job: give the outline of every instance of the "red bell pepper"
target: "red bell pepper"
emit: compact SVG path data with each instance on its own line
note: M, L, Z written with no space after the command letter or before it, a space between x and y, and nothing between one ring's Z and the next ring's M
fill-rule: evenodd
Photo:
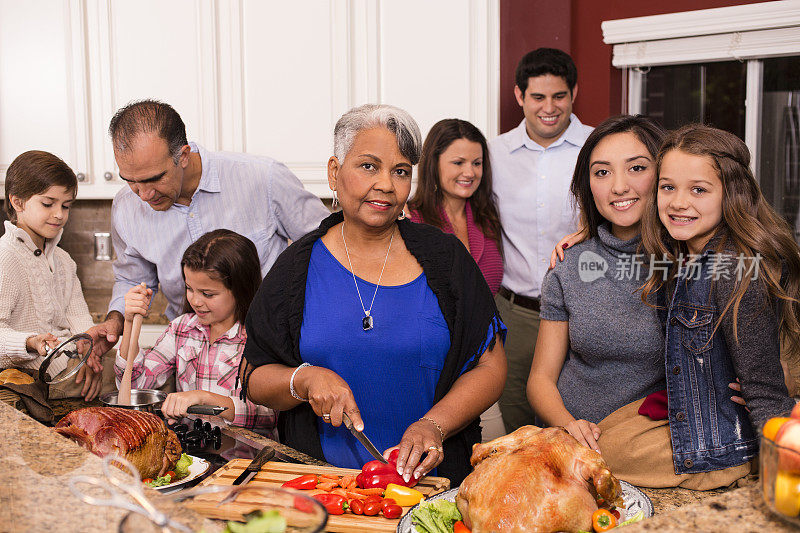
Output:
M294 508L304 513L314 513L314 506L309 500L302 496L295 496L294 501Z
M281 485L282 488L289 488L301 490L308 490L316 488L318 481L317 475L311 474L308 475L304 475L293 479L286 482Z
M356 477L356 481L359 487L366 489L373 488L385 488L388 484L392 483L409 487L415 486L420 479L416 477L411 477L407 483L397 472L397 467L396 463L399 452L396 448L391 453L387 464L383 463L378 460L374 460L367 463L362 467L362 472Z
M454 523L454 533L471 533L471 530L462 522L464 521L458 521Z
M342 515L349 506L347 499L341 495L326 493L328 494L317 494L312 497L324 505L327 511L331 515Z

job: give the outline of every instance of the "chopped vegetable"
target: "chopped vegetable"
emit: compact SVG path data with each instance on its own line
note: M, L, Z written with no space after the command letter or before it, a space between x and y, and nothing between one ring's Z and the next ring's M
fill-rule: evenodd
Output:
M265 512L260 510L246 515L247 523L241 523L229 521L222 533L285 533L287 526L286 519L276 510L272 510Z
M356 488L351 490L353 492L361 494L365 496L377 495L382 497L384 492L383 488L372 488L368 489L360 488Z
M593 528L596 533L602 533L610 530L616 527L617 521L608 509L599 509L592 514L592 524Z
M422 501L412 514L412 522L419 533L452 533L454 523L462 519L462 517L455 503L444 499L428 501Z
M329 482L321 482L316 485L316 488L324 491L329 492L334 489L337 485L337 483Z
M384 497L394 499L397 504L401 506L410 506L415 505L421 501L425 496L418 490L408 487L391 483L386 486Z

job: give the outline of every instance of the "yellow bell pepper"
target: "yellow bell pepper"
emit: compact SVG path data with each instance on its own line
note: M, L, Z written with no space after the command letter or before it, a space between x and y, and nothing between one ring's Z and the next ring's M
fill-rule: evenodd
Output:
M404 507L415 505L424 499L424 495L419 491L412 488L390 483L386 487L384 498L394 499L397 505Z
M797 517L800 513L800 475L793 474L786 472L778 471L775 480L775 499L774 503L775 507L781 514L792 517Z

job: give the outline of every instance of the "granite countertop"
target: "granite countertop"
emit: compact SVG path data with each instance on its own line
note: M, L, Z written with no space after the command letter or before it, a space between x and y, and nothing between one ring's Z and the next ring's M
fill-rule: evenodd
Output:
M692 531L711 532L734 531L738 533L789 532L798 531L795 527L780 519L769 510L764 503L757 483L753 482L746 486L702 498L692 503L686 502L659 512L649 519L625 529L626 533L635 533L639 531L678 532ZM670 504L677 502L682 497L669 496ZM658 489L672 492L686 489Z
M72 494L67 483L71 476L79 474L103 478L101 459L7 404L0 401L0 471L0 531L38 531L74 533L104 533L116 531L128 511L111 507L94 506L84 503ZM189 510L170 504L160 509L176 512L209 531L219 529L215 525ZM159 496L156 491L145 487L146 496L152 500Z
M4 429L0 434L0 468L5 473L0 478L0 524L14 524L14 530L80 531L85 532L113 531L126 512L111 508L89 506L77 500L66 487L66 480L75 473L97 475L101 474L101 461L75 444L0 401L0 424ZM676 532L681 531L791 532L796 529L771 513L763 502L756 476L750 476L739 482L739 488L699 492L685 489L642 489L652 500L656 512L652 518L626 528L625 532L650 531ZM225 431L257 445L271 445L279 452L310 464L327 464L244 428L229 426ZM88 405L81 400L61 400L53 403L56 419L70 411Z

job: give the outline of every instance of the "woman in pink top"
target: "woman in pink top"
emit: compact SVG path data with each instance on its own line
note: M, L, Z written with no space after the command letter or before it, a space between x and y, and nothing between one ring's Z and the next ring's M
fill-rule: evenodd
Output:
M435 124L425 140L418 169L419 175L417 189L408 204L412 221L434 225L445 232L455 234L468 249L482 272L493 294L497 294L503 275L503 265L501 251L501 225L492 192L491 171L487 142L480 130L469 122L458 119L444 119Z

